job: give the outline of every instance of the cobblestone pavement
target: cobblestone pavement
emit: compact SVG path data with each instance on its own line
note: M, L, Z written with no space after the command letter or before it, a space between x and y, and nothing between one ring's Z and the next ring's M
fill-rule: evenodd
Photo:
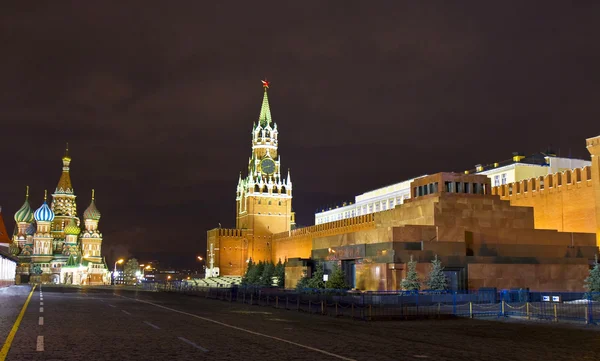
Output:
M100 289L42 286L43 301L40 301L40 290L36 288L6 360L296 360L571 360L597 360L600 353L600 326L578 327L533 323L501 322L463 319L445 320L364 322L226 302L176 294L128 291L123 289ZM3 343L30 290L26 285L9 291L0 291L0 339Z

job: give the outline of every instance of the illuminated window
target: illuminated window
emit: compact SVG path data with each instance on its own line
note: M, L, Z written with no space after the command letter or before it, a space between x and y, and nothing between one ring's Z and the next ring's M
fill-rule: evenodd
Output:
M506 172L505 174L504 172L501 176L502 182L501 180L501 184L506 184L507 182Z
M494 177L494 186L499 186L500 184L500 177L501 176L497 175L495 176Z

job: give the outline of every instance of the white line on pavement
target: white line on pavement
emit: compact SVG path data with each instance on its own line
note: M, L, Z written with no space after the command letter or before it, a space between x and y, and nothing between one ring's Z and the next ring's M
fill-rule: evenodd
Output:
M36 351L44 351L44 336L38 336L37 338Z
M44 312L44 308L42 307L40 307L39 310L40 313L43 313Z
M344 360L349 361L356 361L356 360L313 347L301 344L291 341L277 337L264 334L239 327L228 324L208 318L182 311L171 308L147 301L138 299L131 298L124 296L120 296L120 297L144 303L148 304L174 312L186 315L209 322L233 329L255 335L290 344L306 349L321 353L335 358Z
M117 306L110 304L109 305L109 306L114 308Z
M160 329L161 328L147 321L142 322L156 329Z
M201 350L205 352L208 352L208 349L206 349L194 343L193 342L182 337L179 337L177 338L184 342L191 345L196 348Z
M38 324L40 325L44 325L44 317L40 316L39 319L39 320Z
M45 304L42 302L40 302L40 306L43 306Z
M121 310L122 312L128 315L130 315L132 314L124 310Z

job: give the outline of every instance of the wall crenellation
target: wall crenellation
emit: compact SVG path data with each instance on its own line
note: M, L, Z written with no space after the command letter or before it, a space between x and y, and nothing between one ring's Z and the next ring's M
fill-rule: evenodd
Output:
M273 239L292 238L290 237L303 236L309 234L339 230L342 228L358 225L366 224L375 222L374 214L366 214L368 215L363 215L336 221L296 229L289 232L283 232L273 235Z
M561 186L571 186L566 188L568 191L573 186L584 184L586 186L591 186L592 176L592 168L589 166L581 168L576 168L572 170L568 170L534 178L492 187L492 195L498 195L503 199L509 198L518 195L527 195L530 193L538 192L542 193L550 191L562 191L566 189Z

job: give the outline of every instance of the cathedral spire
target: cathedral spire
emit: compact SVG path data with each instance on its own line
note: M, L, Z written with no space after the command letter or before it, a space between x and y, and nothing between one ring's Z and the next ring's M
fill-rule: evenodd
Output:
M265 78L262 82L264 90L264 94L259 119L259 126L264 127L269 126L272 121L269 103L268 98L268 91L270 84Z
M63 168L62 173L56 188L55 194L74 194L73 190L70 177L70 166L71 158L69 154L68 142L66 145L65 154L62 159L63 164Z

